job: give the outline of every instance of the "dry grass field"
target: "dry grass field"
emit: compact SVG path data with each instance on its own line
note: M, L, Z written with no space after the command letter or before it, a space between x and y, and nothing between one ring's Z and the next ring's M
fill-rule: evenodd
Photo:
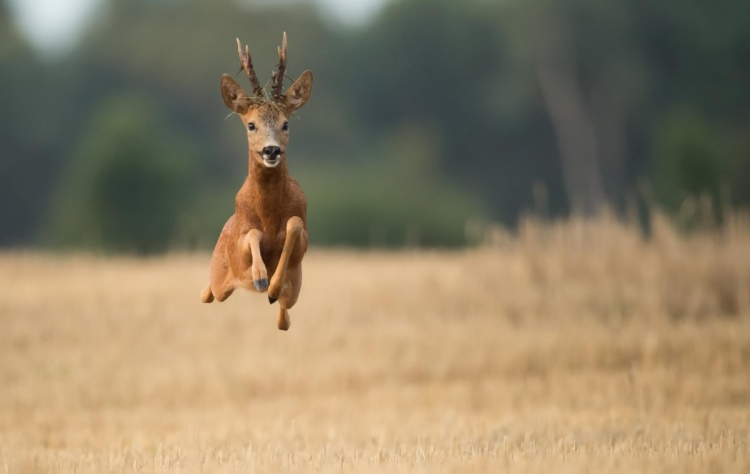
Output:
M200 305L199 293L206 280L209 255L177 255L148 259L13 253L0 256L0 473L181 473L370 472L393 473L479 472L662 473L750 472L750 224L738 218L720 232L683 238L657 219L653 238L645 242L634 230L609 220L547 224L528 221L514 237L498 231L488 247L458 252L357 252L312 250L306 259L303 289L288 334L275 329L276 310L261 296L238 290L225 304Z

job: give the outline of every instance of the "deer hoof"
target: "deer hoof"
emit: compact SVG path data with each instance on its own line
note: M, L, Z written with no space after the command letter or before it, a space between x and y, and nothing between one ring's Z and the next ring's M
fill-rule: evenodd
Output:
M269 282L267 278L263 278L261 279L253 280L253 284L256 290L261 292L267 290L268 288Z
M279 284L279 280L274 276L269 285L268 290L268 295L269 303L272 304L276 302L281 295L282 291L282 285Z

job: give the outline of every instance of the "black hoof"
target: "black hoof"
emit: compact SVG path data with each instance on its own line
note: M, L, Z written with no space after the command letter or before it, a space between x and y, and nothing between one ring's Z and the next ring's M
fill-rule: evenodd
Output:
M270 296L268 296L269 304L274 304L278 299L279 298L274 298Z
M253 283L255 289L259 291L263 291L267 290L269 283L269 282L267 278L262 278L264 279L254 280Z

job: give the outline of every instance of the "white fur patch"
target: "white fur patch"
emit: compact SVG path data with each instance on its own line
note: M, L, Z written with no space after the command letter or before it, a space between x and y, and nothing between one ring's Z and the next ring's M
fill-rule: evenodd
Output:
M279 158L272 162L268 160L265 158L263 158L263 163L266 167L270 168L274 168L278 166L281 162L281 158Z

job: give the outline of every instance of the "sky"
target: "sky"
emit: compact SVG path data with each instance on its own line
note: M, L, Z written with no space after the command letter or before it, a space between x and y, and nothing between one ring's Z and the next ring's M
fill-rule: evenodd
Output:
M102 0L9 0L11 6L20 28L34 46L45 55L54 56L60 55L72 49L91 14ZM344 23L355 24L364 22L382 6L388 0L311 0L334 14Z

